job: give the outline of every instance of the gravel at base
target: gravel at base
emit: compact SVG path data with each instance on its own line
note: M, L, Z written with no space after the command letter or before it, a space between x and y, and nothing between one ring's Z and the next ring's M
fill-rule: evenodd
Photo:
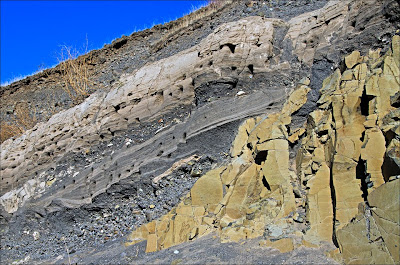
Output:
M221 243L215 234L211 234L199 239L181 244L167 249L151 253L145 253L146 241L128 247L122 246L122 242L116 242L110 243L99 249L92 255L85 253L70 255L71 263L86 264L340 264L326 257L325 252L330 250L331 246L325 245L318 248L306 248L302 247L287 253L281 253L275 249L259 246L260 239L254 239L236 243ZM56 264L68 263L68 258L65 253L56 260L50 260Z

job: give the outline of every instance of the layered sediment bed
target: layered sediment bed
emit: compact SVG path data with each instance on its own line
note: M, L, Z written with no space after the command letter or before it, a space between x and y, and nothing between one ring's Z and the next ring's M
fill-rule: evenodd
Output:
M400 9L394 0L376 3L365 1L332 1L322 8L287 20L254 16L223 24L193 47L121 75L112 90L95 92L81 104L52 116L49 121L38 124L19 138L6 140L1 146L1 190L2 254L8 259L12 257L46 259L61 255L60 262L65 258L65 246L86 251L129 235L127 245L147 240L146 252L160 250L210 234L217 234L222 242L261 238L260 246L277 248L284 253L302 246L313 247L325 243L333 249L330 255L347 263L364 261L372 252L378 262L398 262L395 243L398 239L398 220L386 211L395 211L396 176L400 174L398 157L399 37L377 43L371 36L393 36L397 26L392 10ZM358 256L354 256L352 237L359 238L361 226L368 223L372 231ZM385 189L393 190L383 199L380 191ZM383 206L389 201L395 203L389 207ZM368 50L381 45L382 50Z
M397 157L391 155L398 144L400 122L394 117L399 110L397 106L400 93L399 62L395 60L400 54L400 36L394 36L391 50L381 57L378 50L361 57L358 50L346 57L343 71L337 70L324 81L317 109L311 112L306 123L299 127L292 125L292 117L307 101L307 95L310 91L308 79L302 80L292 93L279 112L246 120L240 127L231 149L232 162L210 171L199 179L177 207L160 219L142 226L130 235L128 245L147 239L147 253L170 247L214 232L218 233L222 243L266 236L268 240L259 244L276 247L283 252L292 251L295 247L319 245L324 241L338 244L345 263L366 262L373 257L376 263L399 263L398 248L400 223L397 217L399 213L398 189L400 168ZM384 177L382 171L385 158L396 168L393 175ZM365 235L355 228L361 224L353 219L372 222L374 226L368 227ZM290 149L297 145L297 156L290 159ZM365 244L356 246L354 238L360 239ZM364 251L357 252L358 247ZM371 236L380 240L372 240Z

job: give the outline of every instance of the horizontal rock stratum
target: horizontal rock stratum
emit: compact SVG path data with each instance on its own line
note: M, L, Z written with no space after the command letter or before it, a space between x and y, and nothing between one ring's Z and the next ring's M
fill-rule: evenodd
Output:
M6 224L4 231L8 256L25 257L19 249L29 248L34 259L49 259L61 255L59 262L67 262L63 246L89 251L88 245L98 247L126 235L123 248L129 249L146 241L146 253L155 252L209 235L216 235L221 243L259 240L259 248L271 247L285 253L304 247L327 251L328 256L346 264L375 263L399 264L400 228L399 212L400 140L400 38L390 10L400 10L395 1L354 1L330 1L322 8L286 19L251 16L220 25L196 45L160 60L149 61L143 66L121 75L110 90L96 91L81 104L53 115L48 121L39 123L19 137L6 140L1 145L1 222ZM370 36L379 31L388 40L377 49L362 43L373 43ZM10 239L13 235L26 245L22 247ZM262 5L255 0L245 6ZM47 231L52 221L54 231ZM47 248L50 254L40 253Z

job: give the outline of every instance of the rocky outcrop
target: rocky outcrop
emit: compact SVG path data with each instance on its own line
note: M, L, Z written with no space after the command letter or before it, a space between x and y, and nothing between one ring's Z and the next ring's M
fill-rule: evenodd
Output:
M324 70L339 62L342 56L352 50L366 50L372 47L377 48L386 46L393 33L393 29L398 22L398 3L394 1L339 1L332 1L329 13L322 16L317 12L306 13L323 7L328 1L322 0L310 2L306 0L280 2L276 1L267 2L259 0L251 2L251 7L247 7L247 1L222 1L223 5L212 5L181 19L143 31L134 33L130 36L124 36L103 47L79 58L77 62L84 65L88 69L90 93L100 89L109 90L117 87L120 76L143 67L147 63L156 61L172 56L197 44L211 33L220 25L250 16L261 16L299 23L291 32L295 37L299 32L303 40L293 42L294 46L310 64L315 64L313 71L315 75L322 75L321 82L327 75ZM16 119L21 122L23 128L13 128L18 131L31 128L33 123L46 121L55 113L73 106L72 100L64 90L66 84L62 80L64 73L61 66L57 66L4 87L0 87L0 117L3 126ZM17 109L22 105L28 117L30 124L20 120ZM7 132L3 129L1 137L1 142L14 135L15 131ZM332 36L327 39L323 36ZM316 59L314 63L312 58Z
M367 3L356 5L345 2L338 3L328 5L323 9L302 15L287 22L275 19L265 19L254 17L222 26L197 46L161 61L148 65L120 79L119 87L108 93L103 92L95 93L82 104L53 116L48 122L39 124L20 138L2 143L1 190L3 194L14 188L14 201L23 201L24 195L19 195L15 187L22 187L26 180L37 178L69 153L82 153L89 152L91 147L122 133L128 129L143 131L142 124L152 123L178 108L182 109L181 115L190 112L193 103L199 107L211 101L210 106L194 112L187 125L172 126L183 118L168 121L172 141L168 140L170 146L159 148L143 148L157 142L158 135L138 150L129 150L119 156L136 156L133 169L131 163L126 165L131 173L138 172L139 168L149 164L148 156L169 160L164 169L165 171L174 159L168 159L177 148L178 144L217 126L264 112L268 106L283 99L281 92L283 86L286 92L292 86L291 82L279 83L283 80L294 78L287 75L282 75L281 69L295 76L302 72L300 63L311 65L313 56L319 61L320 54L329 47L335 47L332 42L338 42L335 38L315 41L312 45L306 44L311 36L329 36L338 31L342 34L348 33L348 24L356 14L356 10L373 8ZM113 180L102 181L96 180L95 188L89 188L85 183L91 178L96 178L105 171L86 171L79 174L73 184L82 182L81 191L86 190L84 195L80 193L74 200L77 206L85 203L111 185L129 175L118 172L119 177ZM102 162L96 168L110 168L119 157L116 153L109 163ZM250 92L258 89L259 93L236 99L236 93ZM321 76L312 69L313 74L310 85L312 88ZM315 88L309 95L309 99L304 109L315 101ZM240 101L235 112L225 107ZM165 124L156 124L157 128L147 138L152 137L157 130L165 128ZM199 120L193 121L197 114L206 123L199 126ZM281 76L280 80L271 80L271 76ZM211 102L219 99L226 99L218 104ZM67 187L63 194L71 194L71 190ZM165 142L166 137L160 135L160 142ZM249 109L247 102L252 102L253 108ZM293 43L293 48L286 47L287 43ZM259 88L269 86L266 90ZM376 21L369 27L374 27ZM88 177L93 174L97 177ZM36 182L47 181L43 179Z
M12 186L24 182L33 171L39 174L48 168L51 162L70 152L83 152L105 140L110 140L114 135L145 122L157 121L167 113L180 108L184 109L193 104L200 106L183 122L174 119L168 126L160 128L148 142L128 148L126 146L107 161L101 161L100 164L87 169L75 176L75 180L60 193L50 198L49 202L57 197L79 206L105 190L119 179L125 178L151 162L151 158L168 159L179 144L203 132L233 121L261 113L284 98L279 90L268 89L267 95L260 91L246 97L237 97L235 87L239 80L252 78L253 71L262 72L267 70L265 63L272 55L272 40L275 27L280 21L253 17L239 22L225 25L219 29L198 46L172 57L144 67L121 80L121 87L108 93L95 93L82 104L53 116L48 122L39 124L23 136L13 141L9 140L2 144L2 181L2 192L8 192ZM98 177L113 166L124 172L115 177ZM203 107L205 100L213 100L217 97L221 98L221 102ZM71 192L70 188L78 190L82 192ZM254 107L248 108L251 101ZM126 157L135 157L128 161ZM209 90L204 93L204 86ZM226 35L227 30L232 35ZM95 180L94 184L87 185Z
M211 4L199 10L177 20L134 33L129 36L123 36L106 45L101 49L92 51L88 54L79 57L75 62L80 65L84 65L88 75L88 93L92 93L97 90L109 91L119 86L118 81L123 74L131 73L147 64L166 58L188 49L198 44L218 27L226 23L236 21L242 18L253 16L264 16L268 18L277 17L285 21L300 14L323 7L327 0L320 0L310 5L307 0L301 0L294 2L290 2L284 5L278 2L272 2L267 4L263 1L253 1L252 8L247 8L246 2L230 1L221 1L216 4ZM16 136L15 129L30 129L32 126L18 116L18 109L23 105L27 120L33 123L46 121L57 112L73 107L76 103L64 90L67 84L63 82L64 70L61 64L55 67L25 78L8 86L0 88L0 118L3 126L15 120L24 128L15 128L10 132L3 127L0 136L1 142L12 136Z
M296 17L272 18L253 16L222 25L194 46L121 75L111 91L97 91L79 105L54 115L48 122L38 124L19 138L6 140L1 146L1 196L0 223L6 223L5 241L9 257L26 255L19 249L48 249L50 256L58 255L67 243L72 248L82 248L95 241L97 246L121 237L120 231L136 228L129 236L127 246L146 240L147 253L216 233L222 243L248 239L260 240L258 246L276 248L283 252L295 251L300 247L337 246L329 255L349 263L363 261L372 253L378 253L375 262L396 262L397 220L389 213L397 208L386 205L399 175L399 35L393 37L391 46L387 45L397 23L389 8L397 10L396 1L331 1L323 8ZM364 251L355 254L353 242L358 237ZM372 241L361 231L364 224L371 229ZM47 236L49 224L54 224L54 233ZM35 259L48 255L34 251ZM383 201L376 201L382 194L388 194ZM35 234L33 243L25 237ZM251 5L262 5L253 0ZM369 48L383 47L368 52ZM378 37L383 39L374 46Z
M295 173L289 169L289 148L288 137L293 136L289 134L286 128L291 122L291 115L299 109L307 100L307 94L310 89L306 84L310 82L306 79L291 95L281 112L262 117L249 119L240 128L231 150L232 163L227 166L215 169L207 173L196 182L191 191L173 211L158 221L154 221L143 226L130 236L130 240L135 243L139 240L147 239L147 251L154 251L169 247L207 234L216 230L219 231L222 241L238 241L242 239L260 237L266 232L264 227L271 225L268 230L273 237L283 237L283 228L292 232L296 231L292 219L296 206L295 199L291 184L296 178Z
M390 146L394 132L398 125L395 121L390 119L398 110L390 98L397 94L400 88L397 72L398 64L393 59L398 52L399 36L394 36L391 50L383 57L379 57L379 50L362 57L357 51L346 57L344 61L347 69L341 72L337 70L331 77L325 80L321 92L321 97L318 102L320 110L311 113L309 120L311 126L303 143L304 147L301 153L301 180L310 191L318 196L308 196L309 214L311 229L306 233L305 238L312 241L320 237L328 228L333 234L333 241L337 240L339 245L354 244L355 240L343 235L350 229L345 226L359 213L360 204L364 204L369 208L369 201L373 190L384 184L390 177L383 178L385 156L392 150ZM346 247L341 247L341 251L344 255L346 263L355 260L360 261L355 252L347 252ZM357 244L357 248L372 248L368 245L361 247L359 242L364 239L365 233L359 233L360 240ZM386 258L377 258L376 263L387 262L390 255L386 252ZM330 182L329 186L316 183L323 175L326 183ZM388 200L396 200L396 195L391 192L386 195ZM326 211L326 203L333 205L333 211ZM392 178L400 173L394 169ZM319 226L325 226L325 230L318 229ZM327 233L325 240L329 237ZM384 93L383 97L379 96Z
M377 263L395 263L399 261L398 252L399 233L398 180L386 184L381 170L386 152L393 152L392 141L397 142L399 123L396 119L389 119L399 110L391 100L400 90L398 63L393 59L398 57L400 36L394 36L391 50L381 57L378 50L361 57L357 50L343 59L346 67L342 72L338 69L324 81L317 109L311 113L305 125L297 128L293 128L292 117L307 102L309 80L303 80L291 94L280 112L246 120L241 126L231 149L232 162L225 166L212 170L200 178L178 206L160 219L144 225L129 236L129 244L147 240L146 251L152 252L204 236L211 232L218 232L222 242L235 241L266 236L269 240L263 244L277 248L284 252L304 244L310 245L328 241L339 244L345 262L371 262L372 255ZM290 151L298 141L299 145L296 158L290 156ZM388 179L396 179L400 171Z

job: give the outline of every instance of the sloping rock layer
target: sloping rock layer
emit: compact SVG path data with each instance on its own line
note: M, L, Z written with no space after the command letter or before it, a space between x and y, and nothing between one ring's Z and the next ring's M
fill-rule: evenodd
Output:
M147 224L132 233L129 239L134 243L146 239L148 252L159 250L203 236L217 230L223 242L261 237L266 233L270 241L260 243L287 251L304 244L318 244L322 241L333 241L339 244L345 263L399 263L400 224L399 219L399 171L385 179L382 173L384 158L388 159L399 136L400 122L394 116L399 110L393 99L400 92L399 61L394 59L399 55L400 36L394 36L391 50L381 57L378 49L363 57L356 51L346 57L343 72L337 70L324 81L317 109L310 114L306 124L298 128L291 128L292 117L307 101L309 80L303 80L291 94L280 112L246 120L241 126L231 149L232 162L227 165L210 171L199 179L177 207L160 219ZM290 149L299 141L296 159L290 159ZM305 222L307 227L300 227Z
M18 138L11 138L1 143L0 218L2 238L1 255L10 260L17 258L48 259L59 257L58 262L66 262L65 247L70 255L77 251L94 251L127 235L126 246L146 241L146 252L154 252L208 235L217 235L221 242L236 242L247 239L259 240L259 246L276 248L283 252L290 252L302 246L309 248L323 246L334 249L329 256L349 263L399 263L398 177L400 173L399 86L400 37L396 35L398 2L394 1L355 1L330 1L322 8L296 16L251 16L222 24L192 46L156 60L151 60L118 76L110 90L97 90L81 104L53 115L48 121L37 124ZM249 1L245 9L260 8L266 3ZM277 14L289 12L291 3L286 3Z

